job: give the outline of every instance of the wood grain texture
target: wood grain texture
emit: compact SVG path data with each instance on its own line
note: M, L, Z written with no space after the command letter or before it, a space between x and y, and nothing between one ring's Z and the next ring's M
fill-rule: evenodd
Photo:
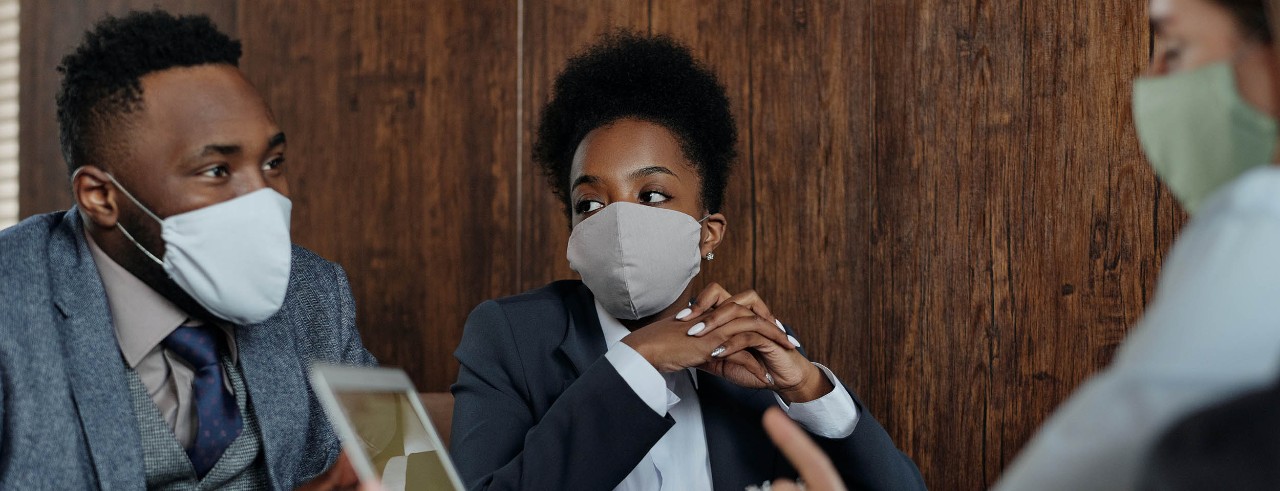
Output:
M561 204L554 196L541 168L532 162L531 154L541 108L549 99L554 78L563 67L568 58L586 46L600 34L613 29L623 28L644 32L649 31L650 17L649 2L645 0L623 0L604 2L588 0L520 0L519 5L523 10L523 50L520 57L522 68L522 106L519 192L517 205L520 222L518 241L520 262L519 291L540 287L553 280L578 277L569 267L566 257L569 223Z
M867 5L855 2L830 2L799 7L787 1L752 1L746 44L753 46L748 83L751 88L748 125L752 140L750 153L755 223L754 285L779 318L791 325L813 359L829 366L869 404L888 429L895 421L894 414L880 408L890 403L886 393L872 396L868 312L871 291L860 274L869 273L867 227L871 202L867 198L871 189L866 166L873 163L871 79L858 72L859 64L871 58Z
M1144 4L1117 0L1039 4L969 0L750 0L739 2L680 0L434 0L328 2L317 0L158 2L163 8L212 9L220 23L245 41L244 71L262 92L289 136L295 240L344 266L350 277L365 343L384 363L404 367L423 391L445 391L457 372L452 356L467 312L480 302L574 276L564 257L568 223L530 155L538 114L564 61L605 31L618 27L674 35L712 66L728 90L741 133L740 158L729 185L724 212L731 223L724 244L699 281L718 281L733 290L755 288L817 358L847 382L919 466L932 489L980 489L991 485L1040 423L1081 381L1106 363L1151 296L1162 259L1186 218L1142 160L1129 116L1130 79L1146 64L1148 37ZM133 4L119 1L53 0L23 3L22 214L65 208L67 200L52 105L56 62L97 14Z
M665 2L654 2L651 7L651 33L672 36L688 45L696 57L713 68L727 91L739 132L738 152L739 156L728 183L722 210L727 222L724 239L715 251L715 260L702 262L703 267L696 280L701 288L714 281L735 292L755 287L755 202L753 198L754 168L750 153L753 141L748 108L752 78L747 75L752 65L749 43L725 41L737 39L748 39L750 32L748 21L751 5L745 2L726 5L696 0L678 0Z
M242 10L242 35L248 48L243 70L263 91L290 136L291 181L295 202L294 239L343 265L351 278L362 332L369 349L383 362L405 368L423 389L443 390L456 379L457 366L451 354L458 341L466 315L482 300L508 294L516 288L515 139L515 79L516 12L501 1L443 2L401 0L374 2L256 2Z

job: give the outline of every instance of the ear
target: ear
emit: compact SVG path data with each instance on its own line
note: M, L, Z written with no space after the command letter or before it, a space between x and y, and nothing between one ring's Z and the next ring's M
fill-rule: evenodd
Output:
M710 215L703 221L700 242L700 255L705 257L707 253L714 251L722 241L727 228L727 221L724 215L720 213Z
M107 229L114 228L119 219L120 211L118 200L121 196L111 181L106 172L96 166L86 165L77 169L72 177L72 193L79 210L86 219L99 227Z

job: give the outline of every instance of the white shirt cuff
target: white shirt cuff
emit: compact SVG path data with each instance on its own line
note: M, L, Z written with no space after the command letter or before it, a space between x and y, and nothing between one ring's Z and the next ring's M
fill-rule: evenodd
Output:
M791 418L810 432L821 437L835 439L848 437L853 432L859 419L859 411L851 396L843 385L828 368L818 363L812 363L822 371L834 387L832 391L821 397L812 401L787 405L776 393L774 395L779 405Z
M648 406L661 416L665 416L668 412L668 387L660 372L641 355L624 342L617 342L606 352L605 357L626 382L636 395L642 399Z

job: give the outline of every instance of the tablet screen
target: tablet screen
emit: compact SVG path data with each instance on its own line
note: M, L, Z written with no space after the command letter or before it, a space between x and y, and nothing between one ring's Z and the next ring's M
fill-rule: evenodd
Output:
M458 491L452 484L438 441L425 427L409 400L410 394L405 392L348 391L335 390L334 395L348 419L367 460L387 490L435 490Z

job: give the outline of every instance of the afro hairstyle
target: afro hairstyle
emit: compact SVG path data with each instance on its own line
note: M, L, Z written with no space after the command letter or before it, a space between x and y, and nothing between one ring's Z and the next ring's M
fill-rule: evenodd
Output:
M622 30L603 34L597 42L569 60L555 81L550 100L542 109L532 158L538 163L568 216L572 216L569 182L573 156L581 142L591 131L628 118L657 124L672 132L700 176L702 205L711 213L719 212L731 166L736 157L737 130L726 91L709 68L694 58L688 47L667 36L652 36Z
M97 23L85 36L75 51L65 56L57 69L63 76L56 99L61 149L69 171L103 158L109 129L123 125L125 116L142 108L142 90L140 79L148 74L173 68L217 64L237 66L241 53L241 44L219 31L207 16L176 16L161 10L131 12L121 17L108 16Z

